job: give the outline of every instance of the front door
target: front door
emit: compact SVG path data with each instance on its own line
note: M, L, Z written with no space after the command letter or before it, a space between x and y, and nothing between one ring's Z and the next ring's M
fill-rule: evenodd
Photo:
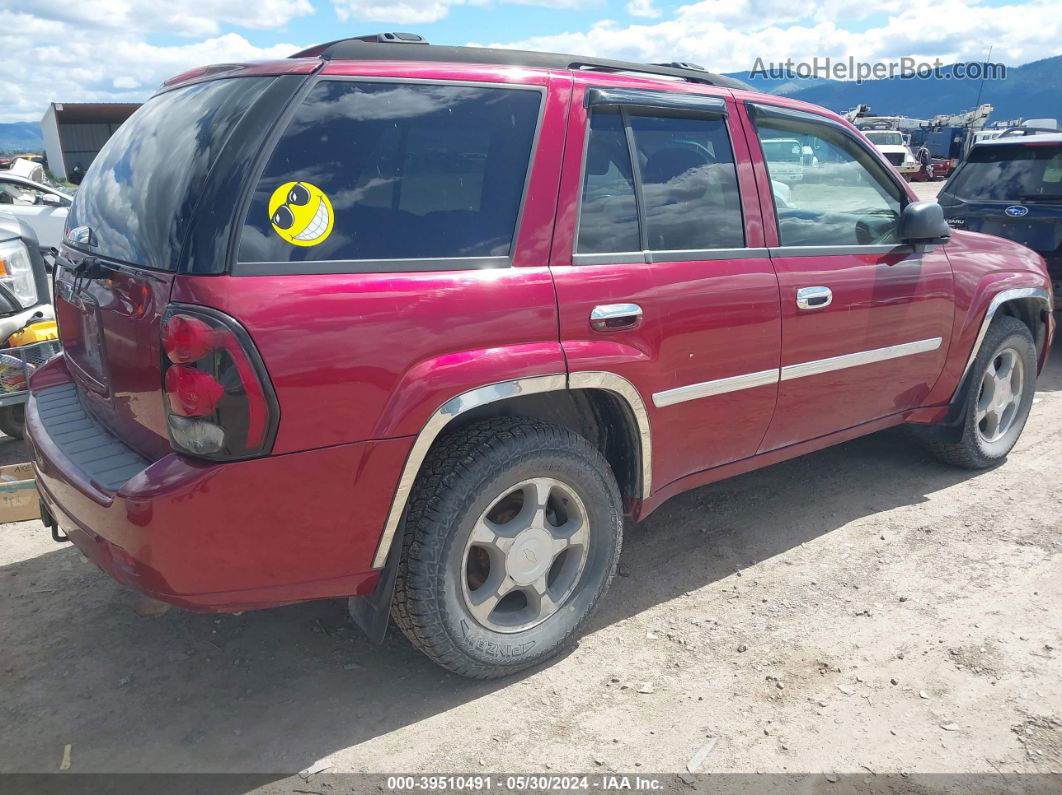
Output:
M766 169L760 175L761 186L771 185L776 218L767 217L770 255L779 279L782 320L782 349L778 407L760 450L768 451L855 426L920 406L943 369L954 315L952 270L940 246L916 249L897 239L897 222L903 206L910 200L906 190L865 143L842 125L827 118L773 106L747 106L751 140L759 139ZM787 147L814 155L798 175L774 160Z
M565 157L557 229L550 261L558 296L561 340L570 372L606 370L628 379L638 391L649 412L654 454L653 487L659 488L685 475L755 454L774 410L779 362L780 324L777 281L765 248L755 183L743 133L723 92L705 87L677 86L670 92L599 86L590 75L576 77Z

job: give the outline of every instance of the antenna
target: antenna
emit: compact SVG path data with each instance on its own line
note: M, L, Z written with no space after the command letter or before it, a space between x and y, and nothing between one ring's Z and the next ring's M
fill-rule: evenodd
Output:
M982 74L978 89L977 96L975 103L975 111L980 105L980 101L986 72L989 60L991 56L993 45L990 45L989 48L984 65L985 68L982 70Z

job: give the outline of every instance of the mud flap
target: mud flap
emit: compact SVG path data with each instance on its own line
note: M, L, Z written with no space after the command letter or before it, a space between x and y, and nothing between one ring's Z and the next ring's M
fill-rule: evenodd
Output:
M59 528L56 520L51 514L43 500L39 498L39 510L42 523L50 529L53 540L59 543L67 542L70 540Z
M390 617L390 609L393 597L399 561L402 552L401 544L394 544L389 554L376 586L370 595L357 597L350 597L348 601L348 610L352 618L373 643L381 644L385 639Z

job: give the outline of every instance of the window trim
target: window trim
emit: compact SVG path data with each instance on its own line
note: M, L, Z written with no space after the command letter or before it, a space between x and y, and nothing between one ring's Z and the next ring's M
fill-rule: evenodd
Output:
M856 145L881 165L881 154L857 136L853 135L851 130L836 120L810 112L746 100L745 105L756 141L759 146L764 172L769 182L772 178L763 151L758 122L760 118L772 118L825 126L837 131ZM772 257L825 256L851 254L907 254L914 251L914 246L900 242L885 244L787 245L782 243L777 204L772 190L771 199L779 245L767 248ZM880 172L887 182L897 189L900 196L900 215L911 201L905 184L896 179L889 169L882 167Z
M584 99L584 107L588 109L596 107L634 107L655 110L674 110L705 115L726 117L729 113L725 98L708 95L679 92L668 92L651 90L601 87L589 87L586 91Z
M768 249L743 247L666 250L656 250L648 248L648 231L642 194L641 168L630 122L630 108L677 111L680 118L702 118L706 116L722 119L730 148L735 172L735 184L738 194L743 238L748 239L745 214L740 203L741 187L737 175L737 162L725 99L718 98L724 111L699 110L688 105L655 105L637 101L641 95L672 96L667 92L632 89L611 89L588 86L583 104L586 110L579 184L579 203L572 243L572 266L584 266L602 264L651 264L655 262L677 262L743 259L766 257ZM640 251L608 252L581 252L577 250L582 218L582 200L588 164L588 152L594 108L604 108L615 107L622 123L631 160L632 178L639 228ZM596 92L596 96L611 96L622 93L623 98L610 101L598 101L590 96ZM701 99L717 99L703 95L681 94L682 97L691 96Z
M548 86L506 82L380 76L330 75L317 73L307 80L307 87L294 98L267 144L253 179L249 181L234 238L229 273L233 276L383 273L471 270L513 267L514 252L521 232L531 179L536 160L548 97ZM497 256L401 258L249 262L239 260L238 255L243 232L255 190L274 151L306 97L322 81L434 85L533 91L539 94L539 104L509 254Z

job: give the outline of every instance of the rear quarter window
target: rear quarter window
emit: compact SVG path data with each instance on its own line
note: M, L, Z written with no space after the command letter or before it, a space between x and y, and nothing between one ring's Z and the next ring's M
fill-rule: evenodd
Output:
M441 84L325 79L313 87L278 142L253 192L243 227L236 270L264 272L389 270L443 268L449 265L423 260L456 259L473 268L475 259L509 257L521 205L542 96L540 89Z
M209 171L239 121L272 82L271 78L248 77L212 81L174 89L151 98L120 126L94 160L76 194L67 221L67 229L90 226L99 245L91 253L158 270L175 270Z

